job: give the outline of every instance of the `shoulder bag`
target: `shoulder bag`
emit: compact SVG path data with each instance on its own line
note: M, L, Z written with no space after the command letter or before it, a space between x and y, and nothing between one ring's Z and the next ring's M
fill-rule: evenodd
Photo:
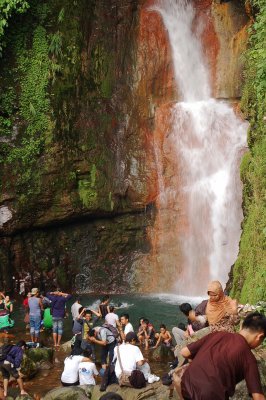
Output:
M117 350L118 362L119 362L120 368L122 372L118 380L119 384L119 386L125 386L132 387L132 386L129 379L131 375L131 372L125 372L122 365L119 349L119 346L117 346Z

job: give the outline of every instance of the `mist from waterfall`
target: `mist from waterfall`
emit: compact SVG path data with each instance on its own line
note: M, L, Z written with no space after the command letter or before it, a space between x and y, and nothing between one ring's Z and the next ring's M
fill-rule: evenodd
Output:
M188 227L175 239L182 252L182 263L180 275L176 277L177 281L176 288L179 294L200 295L205 292L208 281L218 279L224 284L231 266L237 258L241 228L242 212L241 203L242 199L241 194L242 189L239 174L240 159L246 144L247 123L240 120L235 114L233 108L224 102L215 100L211 96L210 74L204 60L200 41L195 32L195 12L192 1L180 0L162 0L152 7L153 11L160 13L170 41L177 90L180 101L172 107L172 126L170 134L182 179L182 189L165 185L163 173L159 171L158 178L164 191L159 197L163 201L162 208L167 208L167 202L173 199L172 193L181 190L184 201L184 211ZM158 201L158 213L160 213L160 201Z

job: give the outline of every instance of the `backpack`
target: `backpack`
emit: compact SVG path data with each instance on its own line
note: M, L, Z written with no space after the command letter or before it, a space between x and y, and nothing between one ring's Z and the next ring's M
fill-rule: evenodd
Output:
M143 372L139 370L133 370L130 376L129 377L129 381L132 387L135 388L141 388L146 387L146 381Z
M116 328L112 325L106 323L101 326L104 328L105 328L111 332L115 339L117 339L119 337L119 333L117 329L118 328Z
M13 345L7 344L6 344L0 347L0 362L1 362L5 361L8 354L11 349L12 349Z

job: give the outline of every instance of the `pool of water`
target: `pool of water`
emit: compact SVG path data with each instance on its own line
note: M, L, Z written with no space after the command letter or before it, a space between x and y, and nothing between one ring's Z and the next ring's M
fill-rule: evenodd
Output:
M112 295L110 303L117 307L116 312L119 316L126 312L130 315L130 320L135 330L137 330L139 318L143 317L149 319L153 324L157 331L161 323L165 324L169 330L180 322L186 322L185 318L180 312L178 306L183 302L188 302L195 306L203 300L200 298L188 298L180 296L164 294L155 294L153 295ZM55 352L54 365L53 369L49 371L43 371L39 373L30 381L26 382L26 388L31 395L35 394L42 396L54 387L60 386L60 377L62 372L65 353L59 350ZM14 304L14 315L15 325L10 333L15 336L8 339L13 342L22 338L26 340L30 340L29 333L25 330L23 306L17 300ZM100 300L99 296L85 295L80 297L82 305L97 310ZM167 372L169 368L167 362L151 361L150 364L153 372L160 376ZM64 333L62 342L68 341L72 336L72 322L71 315L64 320ZM51 333L43 332L40 339L48 346L52 346L52 337ZM146 351L142 350L145 358L151 359L152 350ZM70 315L70 307L75 299L74 297L67 303L67 308Z

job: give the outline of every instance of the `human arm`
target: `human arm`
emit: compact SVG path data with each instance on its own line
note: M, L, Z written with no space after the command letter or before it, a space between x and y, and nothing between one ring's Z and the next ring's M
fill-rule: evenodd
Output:
M257 393L252 393L252 399L255 400L265 400L265 396L263 394Z
M10 313L14 312L13 311L13 303L11 301L10 306Z
M2 292L0 292L0 297L3 299L5 299L5 294Z
M160 333L159 336L155 346L154 347L155 350L159 345L161 341L162 337L162 336Z
M91 310L92 313L98 317L101 317L101 313L97 311L93 310Z
M39 299L39 305L41 310L43 310L44 309L43 304L41 299Z

